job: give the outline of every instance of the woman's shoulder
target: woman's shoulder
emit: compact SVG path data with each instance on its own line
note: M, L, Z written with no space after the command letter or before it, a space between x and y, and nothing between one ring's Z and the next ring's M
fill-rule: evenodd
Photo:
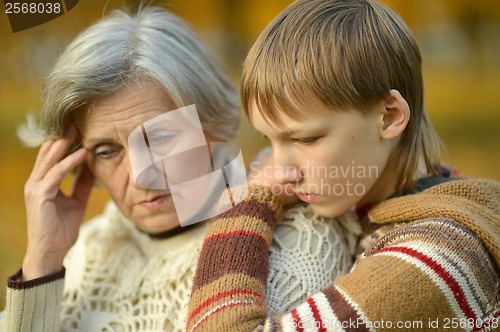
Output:
M294 307L307 300L309 296L325 288L340 276L348 272L351 266L356 244L361 233L361 229L353 212L349 211L337 218L329 218L321 216L315 212L309 204L299 203L286 208L282 217L277 223L274 230L273 240L269 249L269 274L267 279L266 302L269 312L289 311Z

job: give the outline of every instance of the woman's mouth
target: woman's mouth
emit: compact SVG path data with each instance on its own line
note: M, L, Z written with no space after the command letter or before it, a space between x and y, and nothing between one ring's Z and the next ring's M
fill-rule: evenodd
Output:
M153 198L149 200L141 201L138 205L150 211L155 211L161 208L167 202L172 200L171 196L170 194L166 194L164 195L160 195Z

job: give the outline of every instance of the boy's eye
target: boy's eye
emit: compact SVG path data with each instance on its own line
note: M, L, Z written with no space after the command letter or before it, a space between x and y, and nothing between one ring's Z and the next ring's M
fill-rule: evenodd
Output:
M313 138L309 138L293 139L294 144L310 145L314 143L318 138L314 137Z
M111 144L102 144L94 148L94 155L101 159L110 159L114 157L118 153L119 149L119 147Z

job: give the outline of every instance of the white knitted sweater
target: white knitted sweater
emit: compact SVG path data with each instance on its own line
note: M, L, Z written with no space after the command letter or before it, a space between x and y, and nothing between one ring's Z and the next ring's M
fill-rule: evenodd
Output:
M183 331L190 286L206 227L202 224L167 239L155 239L138 231L134 225L121 214L114 204L109 203L104 214L82 225L78 240L65 259L66 274L65 278L26 289L7 289L7 305L0 317L0 331ZM282 221L278 223L273 244L270 250L270 271L267 290L267 304L270 312L286 310L302 302L310 295L323 288L349 269L357 235L356 222L351 214L345 215L338 220L322 218L314 214L308 206L300 205L287 211Z

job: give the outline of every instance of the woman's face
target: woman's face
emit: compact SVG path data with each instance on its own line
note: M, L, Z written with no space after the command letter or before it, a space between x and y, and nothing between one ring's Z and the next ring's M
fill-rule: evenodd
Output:
M132 171L128 141L129 135L132 131L147 121L176 108L169 96L159 84L152 81L144 80L132 81L115 93L98 101L91 106L88 112L83 111L75 113L75 121L83 137L83 145L90 151L87 162L96 179L106 188L118 206L125 216L135 222L140 229L151 234L167 231L180 225L169 189L145 189L138 186Z

